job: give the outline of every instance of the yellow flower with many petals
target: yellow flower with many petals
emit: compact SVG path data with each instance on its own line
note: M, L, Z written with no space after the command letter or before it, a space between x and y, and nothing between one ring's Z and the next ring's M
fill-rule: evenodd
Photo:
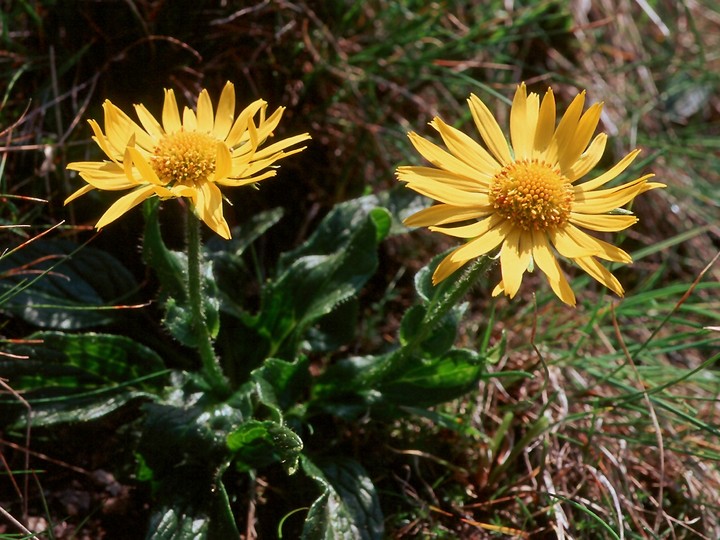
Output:
M528 95L524 83L517 88L510 113L510 146L489 109L477 96L471 95L468 101L472 116L487 150L470 137L436 117L430 124L440 135L449 152L413 133L408 134L416 150L436 167L406 166L398 167L398 178L410 188L441 203L420 211L405 220L407 226L427 226L432 230L468 240L465 244L453 250L438 266L432 278L435 284L445 279L470 260L489 253L500 245L501 280L492 295L504 293L512 298L516 295L525 272L537 266L547 277L553 290L564 303L575 305L575 296L560 268L555 253L572 260L588 274L620 296L625 292L619 282L597 259L629 264L631 257L624 251L583 231L620 231L636 223L637 218L621 208L641 193L665 185L648 181L648 175L615 187L600 189L624 171L640 152L634 150L606 172L589 180L579 181L600 162L608 137L602 133L593 138L600 116L602 103L594 104L583 113L585 92L575 97L557 126L554 95L549 88L542 101L535 92Z
M196 112L185 106L181 117L173 90L166 89L161 123L157 121L143 105L135 105L140 126L107 99L103 105L105 134L95 120L89 121L94 133L93 138L110 160L71 163L66 167L77 172L88 183L65 200L65 204L95 189L118 191L131 190L113 203L96 224L98 229L110 223L141 202L153 196L163 199L183 197L189 199L197 216L222 237L229 239L231 234L223 214L221 186L236 187L255 183L275 175L276 170L264 170L280 159L298 152L305 148L287 149L311 137L306 133L281 140L261 149L261 145L270 137L280 121L284 108L280 107L271 116L266 118L267 103L262 100L255 101L235 117L235 92L233 84L228 81L223 90L215 113L208 92L204 89L198 97Z

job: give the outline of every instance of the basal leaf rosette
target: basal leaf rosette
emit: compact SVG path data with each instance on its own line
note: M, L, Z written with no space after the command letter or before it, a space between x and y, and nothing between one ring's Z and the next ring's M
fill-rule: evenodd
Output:
M142 104L134 105L139 124L108 100L103 104L105 133L94 119L90 121L95 141L110 160L69 163L67 168L78 172L87 184L66 199L65 204L93 190L129 191L115 201L95 225L99 229L112 222L146 199L156 196L162 199L187 197L198 217L223 238L229 239L231 234L223 213L221 187L237 187L256 183L275 175L276 171L269 168L279 160L305 149L291 147L311 138L307 133L291 137L263 146L277 128L284 110L282 106L267 118L267 102L256 100L235 116L235 86L228 81L223 90L215 112L207 90L200 92L195 112L186 106L181 115L172 89L166 90L160 123Z
M537 93L528 94L524 83L517 87L510 114L510 145L487 106L474 94L467 99L474 122L487 149L466 134L435 117L430 124L440 135L448 151L412 132L408 135L413 145L433 166L405 166L397 168L398 179L415 191L440 202L407 218L404 223L468 240L445 257L434 272L433 283L437 284L448 277L470 260L490 253L500 246L501 281L493 291L493 295L504 293L512 298L518 291L525 271L537 267L546 275L552 289L563 302L574 306L576 299L558 263L556 253L574 262L597 281L621 296L625 293L617 279L597 259L629 264L632 258L623 250L585 231L613 232L625 229L639 220L622 207L644 192L665 185L648 181L650 174L617 186L601 189L623 172L639 154L635 149L607 171L591 179L582 180L600 162L608 138L603 132L592 138L600 118L602 103L593 104L583 113L585 92L576 96L556 127L556 107L553 92L549 88L542 100Z

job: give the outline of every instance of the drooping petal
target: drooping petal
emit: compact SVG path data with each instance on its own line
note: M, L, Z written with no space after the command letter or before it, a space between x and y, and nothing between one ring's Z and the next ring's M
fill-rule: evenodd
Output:
M497 160L503 166L509 164L512 160L507 141L500 127L492 114L484 103L476 95L472 94L468 100L471 112L477 128L483 140Z
M630 255L621 249L608 243L587 234L573 225L569 223L564 228L564 232L568 234L576 244L583 246L589 251L594 252L592 255L608 260L616 262L629 263L633 261Z
M97 223L95 227L100 229L117 219L135 206L147 199L155 194L153 185L148 185L140 187L121 197L113 203L107 211L103 215Z
M217 142L216 149L215 170L212 176L212 181L216 182L220 179L228 178L232 171L232 166L231 155L229 150L225 143L221 142Z
M511 298L515 296L520 286L523 276L529 265L532 253L532 234L521 229L517 228L512 230L503 243L500 252L500 257L502 280L503 286L506 294Z
M469 259L452 260L453 251L448 256L443 259L434 272L432 278L432 283L436 285L448 277L464 265Z
M559 253L566 258L573 259L579 257L583 257L597 255L601 251L598 246L585 242L583 237L579 237L567 231L567 226L549 230L548 235L552 244Z
M600 283L614 292L620 297L624 296L624 290L622 286L612 273L592 257L574 259L575 261L583 270Z
M79 189L69 196L65 200L63 204L66 205L81 196L97 188L93 186L88 184Z
M534 261L540 269L547 277L551 287L557 296L565 303L572 306L576 304L575 296L559 266L557 261L547 243L544 233L533 231L532 236L532 252Z
M157 175L154 170L137 149L133 148L127 148L132 163L139 172L144 181L155 185L163 185L164 183Z
M231 235L228 224L223 216L222 200L222 196L221 192L217 186L210 182L203 182L198 186L197 195L197 199L195 203L195 211L199 218L203 220L210 228L225 239L230 239Z
M490 229L484 234L472 240L455 250L451 255L451 260L456 261L461 260L466 261L487 253L495 248L505 239L512 229L513 226L495 214L489 218L491 224L498 224Z

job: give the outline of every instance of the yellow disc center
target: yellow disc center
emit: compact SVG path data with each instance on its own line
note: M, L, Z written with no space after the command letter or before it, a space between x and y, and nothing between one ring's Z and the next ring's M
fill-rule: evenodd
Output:
M562 225L568 220L574 198L573 188L568 179L561 174L559 170L546 163L535 160L521 160L507 165L494 177L490 191L490 199L497 213L525 230L545 231Z
M164 136L158 143L150 160L151 165L158 176L165 184L195 186L204 181L215 171L216 151L217 140L205 134L193 132L180 131Z

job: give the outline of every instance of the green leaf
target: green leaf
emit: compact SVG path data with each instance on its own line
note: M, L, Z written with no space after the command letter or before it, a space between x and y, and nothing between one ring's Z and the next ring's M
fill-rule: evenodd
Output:
M205 472L182 466L172 475L160 483L157 496L161 503L153 509L149 522L147 539L152 540L213 540L221 538L239 538L239 534L225 486L220 478L221 474L210 476L204 476Z
M52 329L73 330L116 323L120 318L120 311L112 306L132 303L132 297L138 286L130 272L115 258L107 253L90 247L84 247L65 240L38 240L0 259L0 308L36 326Z
M21 343L10 343L5 346L6 355L0 358L0 370L15 390L20 391L33 407L33 424L48 425L67 422L89 421L110 413L138 398L154 398L166 382L168 373L157 353L133 340L122 336L102 334L66 334L58 332L41 332L31 335ZM20 414L19 404L7 396L0 403L0 408L16 415Z
M288 427L272 421L264 421L250 420L239 427L227 436L227 446L234 454L238 470L245 471L264 467L276 462L280 462L288 474L293 474L297 470L299 458L303 448L302 439Z
M380 231L384 231L384 219L376 212L387 213L387 210L378 208L378 198L372 195L351 200L336 205L321 222L311 236L299 247L282 255L279 262L279 267L281 271L286 269L299 258L311 255L335 253L342 246L350 243L355 231L371 216L373 223L380 222L381 226L376 226L377 234L376 243L382 240Z
M314 480L322 490L321 495L314 501L307 515L302 534L302 540L378 540L383 538L384 532L383 518L375 488L361 465L351 459L341 458L313 462L304 457L301 461L304 472Z
M293 363L274 358L269 358L264 361L262 366L253 371L251 376L255 379L261 378L271 385L278 405L282 410L286 410L300 398L309 386L311 382L308 359L304 357L297 359Z
M187 263L181 258L179 253L171 251L166 247L161 235L158 213L160 200L148 200L143 205L143 211L145 219L145 228L143 240L143 257L147 266L153 269L165 294L179 299L183 301L185 297L185 287Z
M460 308L456 308L446 315L434 329L429 337L424 340L420 345L420 351L424 357L433 358L443 355L452 347L456 339L459 321L458 311L463 311ZM411 307L405 314L402 319L399 334L401 345L405 346L411 341L413 336L417 334L426 315L426 306L417 305Z
M381 394L383 400L398 406L430 407L459 397L476 387L484 372L485 363L483 358L473 351L462 349L452 349L442 356L432 359L413 359L405 371L389 380L381 381L377 387L377 391Z
M193 348L197 347L197 335L193 328L194 320L191 307L187 304L184 295L179 299L169 295L165 301L165 313L163 324L175 339L185 346ZM202 264L203 294L204 313L211 337L215 338L220 330L220 303L218 290L215 282L212 277L212 263Z
M330 225L320 227L321 233L317 233L303 247L294 253L303 254L296 260L272 283L266 287L261 306L255 325L258 332L271 342L270 355L294 357L301 338L310 325L329 313L339 304L352 298L362 287L377 268L377 246L378 232L375 223L378 218L377 212L375 219L365 215L362 219L343 225L341 230L334 231L335 241L328 245ZM310 247L330 249L329 253L311 253ZM335 226L340 227L341 222L334 218L329 221Z

